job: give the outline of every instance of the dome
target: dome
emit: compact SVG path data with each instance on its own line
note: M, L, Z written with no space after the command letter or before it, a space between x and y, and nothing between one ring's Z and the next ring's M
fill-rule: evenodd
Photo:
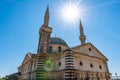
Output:
M57 37L52 37L50 40L50 44L58 44L66 46L68 46L66 42L62 39Z

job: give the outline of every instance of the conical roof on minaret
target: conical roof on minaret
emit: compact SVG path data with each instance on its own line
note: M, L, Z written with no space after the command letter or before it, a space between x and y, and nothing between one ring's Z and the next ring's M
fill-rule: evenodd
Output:
M49 23L49 6L47 6L47 7L44 18L44 25L48 25Z
M80 29L80 35L83 36L84 35L84 31L81 20L80 21L80 27L79 25Z

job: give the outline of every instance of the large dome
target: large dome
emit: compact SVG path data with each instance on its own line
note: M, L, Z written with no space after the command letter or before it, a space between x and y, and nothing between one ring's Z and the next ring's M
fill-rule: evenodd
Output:
M61 45L68 46L66 42L62 39L57 37L51 37L50 42L50 44L60 44Z

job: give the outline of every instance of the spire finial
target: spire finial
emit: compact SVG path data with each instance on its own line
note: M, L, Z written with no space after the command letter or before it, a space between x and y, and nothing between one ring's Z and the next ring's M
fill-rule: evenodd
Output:
M81 45L85 44L86 36L84 35L84 31L81 20L80 21L80 27L79 25L80 29L80 38L79 36L81 43Z
M44 25L47 26L48 26L49 22L49 5L48 5L45 13L44 20Z

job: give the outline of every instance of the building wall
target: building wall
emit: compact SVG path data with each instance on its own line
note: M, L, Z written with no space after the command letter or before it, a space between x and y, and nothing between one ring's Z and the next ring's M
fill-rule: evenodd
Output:
M52 53L59 53L58 50L59 47L61 47L61 51L63 51L67 49L69 47L62 45L50 44L51 47L52 45Z
M100 72L107 72L107 67L103 60L98 59L89 57L87 56L79 55L79 57L75 57L74 60L75 65L75 69L86 71ZM91 67L91 65L92 63L93 67ZM100 67L101 65L101 69Z
M60 70L65 69L65 57L63 57L65 56L61 57L60 61L61 65L59 69Z
M106 79L106 78L107 68L106 64L102 61L104 60L102 60L88 56L77 54L79 53L72 53L74 58L73 57L74 69L76 70L72 70L66 71L65 64L65 53L61 53L59 54L52 54L54 55L49 54L46 58L50 57L50 59L51 57L53 61L54 59L54 68L51 73L50 71L49 74L49 76L53 79L58 80L64 80L62 79L67 77L65 77L66 73L68 75L70 75L72 71L72 75L73 73L74 75L73 79L74 78L77 76L79 78L86 78L87 75L89 75L89 77L96 77L97 74L99 77L104 76L104 78L100 80L110 80L108 79ZM21 77L20 75L19 80L23 80L25 79L30 80L34 79L32 80L35 80L36 74L35 70L37 69L37 64L36 66L37 62L36 63L37 59L38 58L35 58L29 61L25 64L20 67L19 66L19 70L21 73ZM103 69L99 69L99 64L101 64L102 68ZM91 62L93 65L93 66L91 69L90 64ZM80 60L82 63L82 65L80 65ZM59 65L59 62L61 62L61 65ZM48 74L45 75L45 79L46 77L47 79L46 75L48 75ZM92 79L95 80L96 80L96 78ZM107 74L108 75L107 78L108 78L109 74ZM46 74L47 73L48 73L47 71Z
M34 79L35 75L34 77L35 73L33 72L35 72L37 65L36 67L37 62L36 64L36 59L32 59L34 60L30 60L24 64L23 64L18 68L18 72L22 73L21 74L21 76L18 76L19 80L30 79Z
M81 47L75 48L73 50L79 53L91 56L96 57L103 59L104 59L101 53L96 49L88 43L87 45L82 45Z

